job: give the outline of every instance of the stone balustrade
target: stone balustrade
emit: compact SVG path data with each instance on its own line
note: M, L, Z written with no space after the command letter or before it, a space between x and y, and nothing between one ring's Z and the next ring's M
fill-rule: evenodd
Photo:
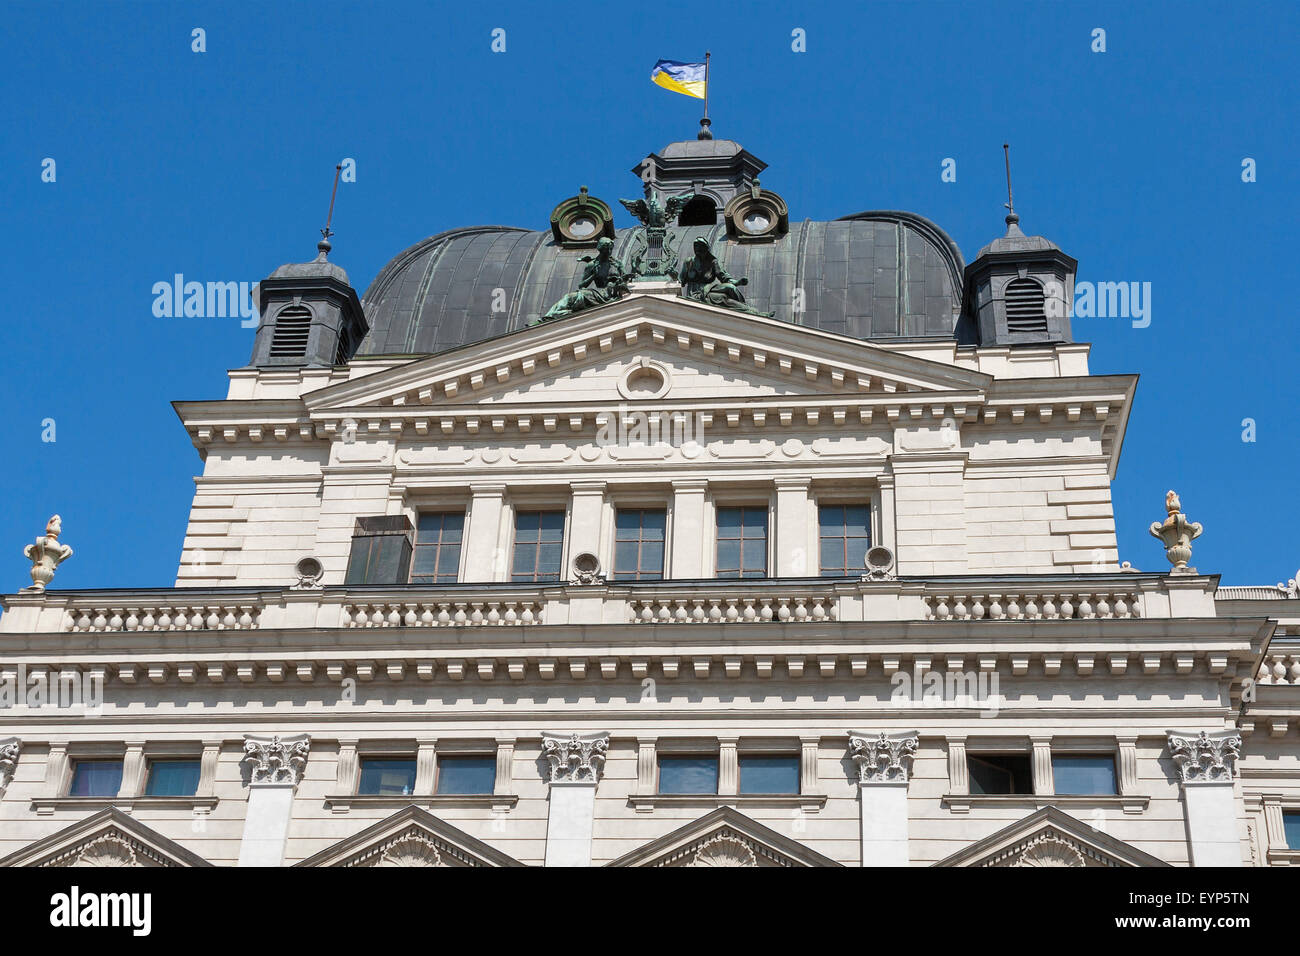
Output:
M447 600L431 599L392 603L378 602L345 604L342 623L346 627L444 627L542 624L545 618L545 606L542 601L528 598L513 600Z
M1257 677L1257 683L1262 684L1287 685L1300 686L1300 647L1293 647L1277 651L1270 650L1263 659Z
M718 595L634 597L627 601L631 622L636 623L677 624L718 624L820 621L835 620L837 616L837 600L832 593L796 593L776 596L735 594L723 596Z
M991 591L979 590L959 591L927 590L924 600L928 621L1121 619L1141 617L1141 594L1135 586L1131 589L1079 590L1021 590Z
M88 632L140 631L238 630L257 629L262 609L260 602L240 603L158 603L145 605L111 604L68 608L65 630Z
M419 587L205 588L26 592L5 596L0 633L86 633L508 626L524 625L673 624L723 625L745 623L783 625L861 622L973 623L987 621L1122 619L1214 616L1212 578L1191 578L1171 583L1164 575L1099 575L1089 587L1039 576L982 580L975 578L871 580L851 578L568 583L525 585L508 583ZM1268 664L1274 679L1277 665L1290 676L1294 658Z

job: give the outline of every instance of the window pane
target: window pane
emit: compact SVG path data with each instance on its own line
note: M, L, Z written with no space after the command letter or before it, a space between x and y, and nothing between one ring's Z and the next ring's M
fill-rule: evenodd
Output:
M541 541L562 541L564 521L564 512L560 511L540 513L541 531Z
M998 754L968 755L970 794L1032 794L1032 779L1028 755Z
M766 569L766 541L762 539L752 540L747 538L743 544L744 568L747 572L762 574Z
M716 757L659 757L659 793L664 794L717 794L718 765Z
M561 562L562 544L557 542L554 543L543 543L538 548L537 571L539 578L547 578L556 579L559 575Z
M740 794L799 794L799 758L795 756L740 756Z
M733 537L737 536L741 523L742 509L733 507L718 508L717 515L717 524L720 537Z
M123 767L122 760L88 760L74 762L73 775L68 796L111 797L117 796L121 786Z
M1284 831L1288 849L1300 850L1300 813L1284 813L1283 817Z
M821 541L820 567L823 573L832 574L836 573L845 567L844 560L844 547L842 539L823 537Z
M150 761L145 796L193 796L197 790L200 774L200 760L161 760Z
M541 518L541 512L517 512L516 517L516 535L519 540L536 540Z
M409 795L413 793L416 771L416 761L408 758L362 758L358 794L387 795Z
M820 561L820 573L824 576L839 576L863 572L865 565L865 555L870 546L870 507L865 505L824 505L819 507Z
M664 547L662 542L651 541L642 545L641 556L641 578L661 576L663 568Z
M437 793L458 795L477 794L492 794L495 782L496 760L493 756L438 757L438 780Z
M848 535L864 537L869 535L869 506L847 506L844 510L844 525Z
M617 578L626 576L635 577L637 570L639 548L637 542L623 541L618 541L615 547L615 573Z
M1053 756L1052 760L1055 792L1060 795L1113 795L1117 793L1115 775L1114 758L1109 755L1083 756Z
M616 513L616 539L621 540L636 540L639 536L641 511L620 509Z
M740 568L740 542L736 539L719 539L718 544L718 573L729 572L734 572Z
M662 510L646 510L642 512L643 517L642 526L642 537L647 540L663 540L666 526L666 512Z
M767 522L767 509L762 507L743 508L743 527L747 538L753 536L766 536Z

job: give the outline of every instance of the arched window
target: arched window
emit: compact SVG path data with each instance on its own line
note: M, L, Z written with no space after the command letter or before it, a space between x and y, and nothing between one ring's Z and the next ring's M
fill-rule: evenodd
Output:
M1031 278L1017 278L1008 284L1004 293L1007 318L1007 331L1013 333L1032 333L1049 331L1045 311L1045 296L1043 286Z
M270 357L302 357L306 355L308 345L312 315L310 309L301 305L290 305L281 310L276 316L274 332L270 349Z
M698 195L685 205L679 214L678 226L690 226L713 225L717 223L717 206L709 196Z

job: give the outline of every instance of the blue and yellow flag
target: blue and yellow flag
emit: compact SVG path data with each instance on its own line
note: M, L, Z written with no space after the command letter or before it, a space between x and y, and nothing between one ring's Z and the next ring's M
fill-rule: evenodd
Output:
M696 98L705 99L707 94L706 83L706 63L687 63L661 59L656 63L652 73L652 81L669 90Z

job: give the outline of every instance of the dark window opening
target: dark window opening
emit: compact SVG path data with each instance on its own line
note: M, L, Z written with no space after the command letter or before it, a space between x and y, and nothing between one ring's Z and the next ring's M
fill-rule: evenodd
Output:
M291 305L281 310L276 316L274 332L270 349L270 357L304 357L307 351L312 315L311 310L302 305Z
M116 797L121 789L123 770L123 760L74 760L72 778L67 796L75 797Z
M410 521L403 515L371 516L358 518L355 525L345 584L352 585L402 584L408 581L412 551Z
M1036 281L1026 278L1017 278L1008 284L1004 293L1007 317L1008 332L1030 333L1035 332L1046 332L1048 329L1045 311L1045 298L1043 286Z
M700 226L715 225L717 221L717 206L711 198L697 195L684 206L679 214L678 226Z
M1029 794L1033 792L1031 765L1027 755L1007 754L968 755L970 794L1010 795L1017 794Z

